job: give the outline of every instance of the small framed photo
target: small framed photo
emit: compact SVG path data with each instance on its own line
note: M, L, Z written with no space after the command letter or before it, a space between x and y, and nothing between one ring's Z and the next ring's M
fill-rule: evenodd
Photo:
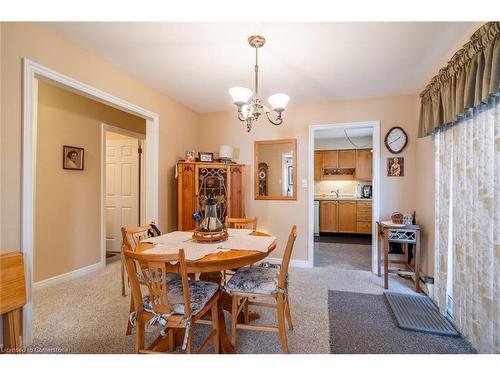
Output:
M404 176L404 158L402 157L389 157L391 158L387 158L387 176L392 177L400 177Z
M199 152L199 161L202 162L213 162L214 158L214 157L213 153L205 152Z
M185 161L188 162L195 162L195 151L193 150L186 150L185 155Z
M84 170L84 148L77 147L64 145L63 148L63 169L76 170Z

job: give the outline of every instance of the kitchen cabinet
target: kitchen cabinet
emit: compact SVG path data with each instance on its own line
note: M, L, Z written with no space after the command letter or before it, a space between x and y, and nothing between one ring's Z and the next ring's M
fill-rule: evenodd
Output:
M356 150L341 150L339 151L338 152L338 168L341 169L351 169L356 168Z
M323 160L321 172L321 180L350 180L354 179L355 163L355 150L329 150L323 152L322 156Z
M372 201L360 201L359 199L356 203L356 232L361 233L370 234L372 231Z
M244 187L245 165L238 164L189 162L180 162L177 164L178 176L178 230L184 231L194 229L197 225L193 217L193 213L198 212L204 213L205 204L209 194L214 194L217 201L217 212L221 222L225 222L225 216L236 217L245 217L244 203L245 199L244 194L245 194Z
M320 232L338 232L339 227L338 224L338 211L339 201L320 201Z
M344 200L338 202L338 226L339 232L349 232L356 233L356 201L342 201Z
M323 152L321 151L315 151L314 154L314 177L315 181L317 181L321 180L321 172L323 165Z
M356 152L356 170L355 175L357 180L361 180L370 181L372 180L372 158L373 154L371 149L357 149Z
M322 200L319 205L319 232L342 233L356 233L371 234L372 230L372 204L371 200Z
M323 151L322 154L322 168L328 168L326 169L334 168L338 168L338 151Z
M349 180L372 181L372 149L359 149L355 150L351 149L348 150L327 150L314 152L314 171L315 181L324 180Z

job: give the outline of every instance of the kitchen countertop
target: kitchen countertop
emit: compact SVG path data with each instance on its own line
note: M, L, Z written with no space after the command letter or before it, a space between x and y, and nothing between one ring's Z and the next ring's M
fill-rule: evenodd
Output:
M315 195L314 200L319 201L323 201L327 200L328 201L347 200L366 201L370 201L373 199L369 198L365 198L347 197L342 197L342 196L337 198L335 195L329 196L331 195L325 195L323 196L316 196Z

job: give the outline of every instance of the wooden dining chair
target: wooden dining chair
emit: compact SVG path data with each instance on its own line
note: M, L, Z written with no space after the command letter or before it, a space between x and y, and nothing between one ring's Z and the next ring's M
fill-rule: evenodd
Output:
M121 227L122 239L122 247L125 246L127 250L131 251L135 251L136 248L141 241L150 237L155 237L161 234L159 230L156 226L154 222L147 225L136 227ZM126 296L124 261L122 256L121 272L122 288L122 296Z
M257 219L256 217L250 218L235 218L227 217L226 215L226 225L228 228L241 229L251 229L255 231L257 230Z
M270 267L245 267L238 269L225 286L226 291L230 293L232 298L232 322L231 339L234 346L236 343L237 329L244 329L277 332L280 336L283 353L288 353L288 348L285 324L285 319L287 320L289 330L293 330L293 326L291 316L287 280L289 264L295 240L297 236L297 229L294 224L289 235L282 262L279 269ZM249 324L248 319L248 305L252 305L271 308L276 308L278 326L261 326ZM238 315L243 312L245 323L238 323ZM272 299L276 303L262 302L256 299Z
M192 337L193 325L199 323L202 317L210 311L212 329L200 347L198 353L204 352L213 338L214 352L219 354L219 324L218 317L219 285L213 282L189 280L188 278L184 250L180 249L177 254L150 254L124 250L124 257L127 271L130 279L134 304L138 309L130 314L130 319L136 326L136 353L152 353L174 351L175 332L181 329L185 330L183 345L182 349L189 353L193 353ZM145 348L145 331L146 325L159 327L159 335L149 347ZM168 281L166 276L168 263L176 264L180 275L179 279ZM143 295L137 269L141 270L149 295Z
M126 296L125 289L125 272L124 268L125 264L123 256L123 250L135 251L141 241L151 237L156 237L161 234L154 222L147 225L136 227L121 227L122 237L122 256L121 268L122 276L121 274L122 288L122 296ZM126 335L130 335L132 332L132 326L130 321L127 321ZM135 311L134 301L131 295L130 298L130 312ZM167 276L169 280L177 278L177 274L169 273ZM142 276L139 272L139 279L142 283Z
M240 229L251 229L255 232L257 229L257 217L247 218L233 218L226 216L225 221L227 228ZM237 269L230 270L223 270L223 284L225 284L227 279L228 274L232 276Z

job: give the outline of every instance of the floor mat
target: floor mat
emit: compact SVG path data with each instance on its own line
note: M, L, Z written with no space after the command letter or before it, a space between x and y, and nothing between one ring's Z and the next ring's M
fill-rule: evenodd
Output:
M382 295L335 291L329 290L328 295L328 302L330 333L330 348L332 353L345 354L426 354L459 354L476 353L475 349L462 337L456 337L437 335L400 329L384 296Z
M392 310L400 328L410 330L428 333L452 336L460 336L453 326L445 317L441 315L438 309L428 296L403 294L399 293L385 292L384 294Z

